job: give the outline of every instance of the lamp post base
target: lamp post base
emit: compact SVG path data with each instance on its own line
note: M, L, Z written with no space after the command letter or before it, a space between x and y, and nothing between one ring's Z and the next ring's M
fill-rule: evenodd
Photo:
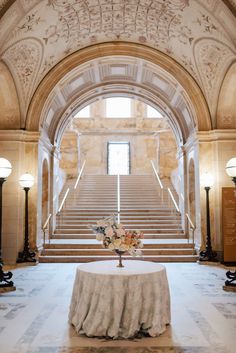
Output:
M35 258L36 255L35 252L31 251L22 251L24 252L19 252L18 258L16 262L19 263L29 262L31 263L35 263L38 261Z
M215 251L209 250L211 251L207 250L204 250L200 252L199 257L199 261L211 261L216 262L218 261L216 257L217 257L217 253Z
M13 281L10 281L13 275L12 272L3 272L2 264L0 264L0 292L4 291L15 290L15 289Z
M236 271L232 272L231 271L227 271L226 273L226 277L229 279L225 281L225 286L235 287L235 291L236 289L236 282L234 283L232 282L236 281Z

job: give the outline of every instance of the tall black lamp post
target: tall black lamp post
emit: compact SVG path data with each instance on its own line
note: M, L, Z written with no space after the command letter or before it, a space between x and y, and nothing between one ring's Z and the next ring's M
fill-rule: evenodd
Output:
M209 193L210 189L213 185L213 179L212 175L208 173L204 173L201 178L201 184L203 185L206 192L206 245L205 250L201 251L199 255L199 260L202 261L217 261L216 258L217 255L215 251L212 250L211 239L210 217L209 197Z
M234 182L236 189L236 158L233 158L229 160L226 165L226 173L231 177L233 182ZM235 284L236 278L236 271L227 271L226 273L226 277L229 279L225 281L225 285L227 286L236 287L236 282Z
M14 283L10 280L13 276L12 272L3 272L2 249L2 188L3 184L6 180L6 178L10 175L12 171L12 167L10 162L6 159L4 158L0 158L0 289L3 290L7 289L8 290L15 290Z
M31 187L33 186L34 182L34 178L31 174L27 173L21 176L19 180L19 183L23 188L25 192L25 229L24 244L24 248L22 252L19 252L17 263L21 263L28 262L35 263L36 261L35 257L36 253L31 250L30 251L29 240L28 219L28 194Z

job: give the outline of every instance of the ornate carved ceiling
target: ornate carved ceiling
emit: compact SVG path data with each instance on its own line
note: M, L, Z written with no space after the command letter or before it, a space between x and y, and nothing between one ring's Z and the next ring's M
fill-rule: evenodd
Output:
M39 83L49 71L53 67L64 58L74 52L92 44L111 41L123 41L141 43L159 50L169 55L185 67L198 83L205 95L214 120L220 87L228 69L236 57L235 45L236 43L235 18L223 1L219 0L79 0L25 0L7 1L1 0L0 5L0 11L5 12L0 21L0 38L1 58L7 65L11 72L15 82L20 100L22 115L26 115L30 101ZM235 1L231 0L232 5Z

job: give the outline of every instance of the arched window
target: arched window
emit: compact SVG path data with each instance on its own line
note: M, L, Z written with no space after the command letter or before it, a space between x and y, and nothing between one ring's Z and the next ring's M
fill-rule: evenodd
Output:
M75 114L74 118L90 118L90 105L88 105Z
M163 118L162 114L159 111L148 105L147 106L147 118Z
M106 101L106 117L109 118L130 118L131 116L131 100L130 98L120 97L114 97L110 98L107 98Z

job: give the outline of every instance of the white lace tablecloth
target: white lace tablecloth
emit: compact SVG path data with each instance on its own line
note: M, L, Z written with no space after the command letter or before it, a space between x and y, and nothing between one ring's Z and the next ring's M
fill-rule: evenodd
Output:
M117 268L117 261L108 261L94 262L82 265L77 268L70 307L69 317L69 321L75 328L78 333L83 333L89 336L108 336L114 338L120 337L127 338L132 337L140 331L148 332L150 336L156 336L164 332L168 323L170 323L170 300L169 289L165 267L162 265L150 262L130 260L123 261L125 268Z

